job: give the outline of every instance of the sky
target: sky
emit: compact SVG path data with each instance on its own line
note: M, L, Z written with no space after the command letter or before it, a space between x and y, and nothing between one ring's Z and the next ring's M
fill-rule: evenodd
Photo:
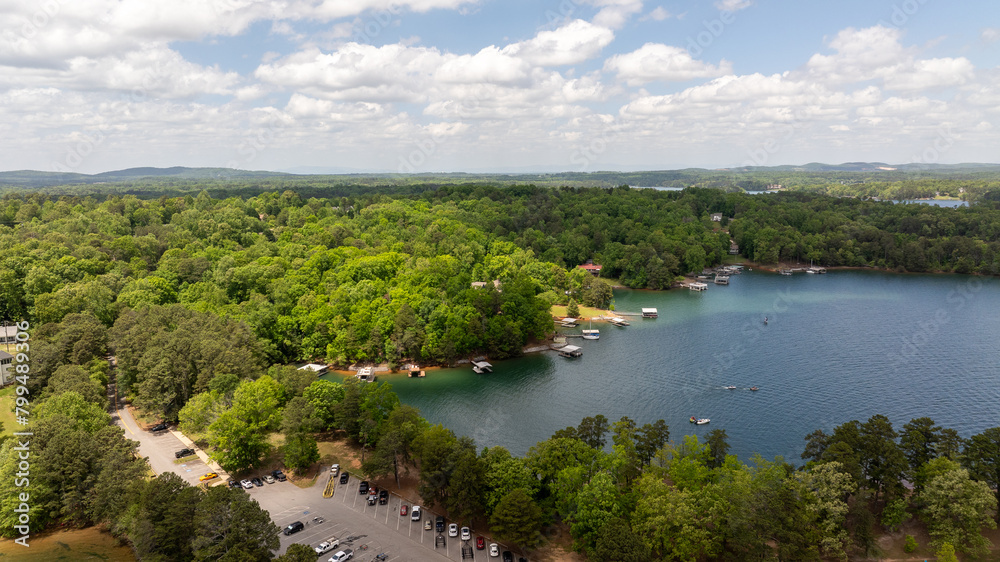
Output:
M840 0L833 2L785 0L0 0L0 170L96 172L143 166L219 167L311 173L391 172L395 173L650 170L876 161L890 163L1000 162L1000 7L995 0Z

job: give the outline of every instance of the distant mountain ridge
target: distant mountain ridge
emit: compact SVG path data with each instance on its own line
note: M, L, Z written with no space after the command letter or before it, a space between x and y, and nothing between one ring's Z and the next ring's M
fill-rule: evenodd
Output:
M385 178L402 177L413 179L426 177L431 183L434 178L466 178L470 181L483 181L503 176L504 181L526 182L559 179L578 181L599 180L616 184L632 183L636 179L644 178L683 182L692 175L742 172L871 173L927 172L934 173L961 172L1000 172L1000 164L981 163L939 164L909 163L896 165L879 162L849 162L835 165L813 162L801 165L757 166L711 169L693 168L671 170L578 172L574 171L529 173L526 169L513 173L462 172L405 174L355 171L344 168L342 173L307 173L297 174L286 172L240 170L227 168L197 168L178 166L165 168L149 167L138 167L92 174L27 170L0 172L0 187L37 188L70 185L80 185L149 180L213 180L217 181L307 177L312 176L360 176ZM318 172L337 168L300 167L293 170L314 170Z
M211 179L215 180L232 179L259 179L286 176L291 174L267 171L252 171L223 168L196 168L177 166L168 168L140 167L110 171L94 174L88 174L69 172L49 172L30 170L23 170L0 172L0 186L35 187L43 187L78 184L92 184L150 179L174 178L184 180Z

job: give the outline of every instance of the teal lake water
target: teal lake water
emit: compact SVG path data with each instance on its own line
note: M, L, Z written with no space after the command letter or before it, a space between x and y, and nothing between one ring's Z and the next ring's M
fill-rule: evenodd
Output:
M805 435L818 427L828 431L840 423L881 413L889 417L897 429L914 417L928 416L965 437L1000 424L1000 279L946 275L899 275L860 271L836 271L823 275L799 273L789 276L750 271L732 277L730 286L710 285L708 291L615 291L617 310L638 312L643 306L659 309L659 319L628 318L633 324L625 328L595 323L602 333L599 341L569 340L583 348L583 357L568 360L548 351L494 364L494 374L476 376L469 366L431 371L423 380L384 374L404 403L418 407L427 419L475 439L478 447L501 445L518 455L564 426L577 425L582 417L601 414L613 421L627 415L641 424L662 418L670 425L672 441L688 433L703 435L712 429L726 429L733 452L745 460L754 452L799 462ZM712 419L709 425L695 426L687 421L691 415Z

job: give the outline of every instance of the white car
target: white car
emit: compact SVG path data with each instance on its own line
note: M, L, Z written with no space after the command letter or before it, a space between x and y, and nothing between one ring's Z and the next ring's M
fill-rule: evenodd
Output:
M254 487L252 482L248 479L243 479L241 482L242 487L245 489L251 489Z
M421 510L420 506L413 506L411 509L411 521L421 521Z
M321 543L316 547L314 549L318 556L326 553L330 551L339 546L339 539L334 539L331 541L325 541Z
M489 546L489 552L491 557L498 557L499 555L499 548L497 543L491 543Z
M470 540L471 538L471 532L469 528L467 527L462 527L461 530L461 540L466 541Z
M264 477L263 475L263 479L266 483L271 484L275 483L275 479L273 476L269 475L265 475Z
M345 549L334 554L334 556L329 559L329 562L343 562L353 557L353 549Z
M457 537L458 535L458 528L457 524L453 523L449 525L448 534L451 537Z
M334 477L338 476L340 469L340 468L339 464L333 464L331 467L331 473L333 477Z

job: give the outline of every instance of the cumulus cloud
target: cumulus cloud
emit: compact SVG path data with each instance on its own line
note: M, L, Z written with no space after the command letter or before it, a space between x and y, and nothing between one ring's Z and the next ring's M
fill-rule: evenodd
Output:
M630 53L611 56L605 63L604 70L617 73L618 78L633 86L655 81L685 81L697 78L715 77L732 72L732 64L724 60L716 66L693 59L687 50L677 47L654 43L647 43L637 50Z
M614 39L614 31L583 20L575 20L555 30L540 32L532 39L507 46L503 49L504 53L522 58L532 64L542 66L561 66L581 63L594 57Z
M592 21L597 25L614 29L620 29L634 15L641 12L643 7L643 0L580 0L581 2L592 5L600 9Z

